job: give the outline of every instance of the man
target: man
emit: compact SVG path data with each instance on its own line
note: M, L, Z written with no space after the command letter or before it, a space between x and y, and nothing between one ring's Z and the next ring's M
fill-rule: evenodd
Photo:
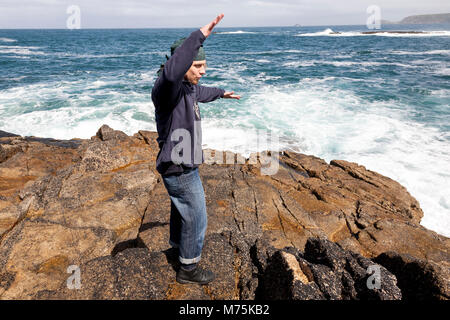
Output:
M152 98L155 108L155 118L157 123L159 151L156 163L158 172L162 175L163 181L171 200L170 231L170 245L179 250L179 258L181 265L176 278L179 283L191 283L206 284L214 280L215 276L210 270L204 270L197 265L200 260L207 224L206 204L203 187L198 171L198 165L204 161L201 149L201 140L200 111L198 107L198 102L210 102L219 98L240 99L239 95L217 88L210 88L198 85L199 80L206 72L206 59L202 44L223 17L223 13L208 24L193 33L186 39L180 39L171 46L171 56L160 71L152 91Z

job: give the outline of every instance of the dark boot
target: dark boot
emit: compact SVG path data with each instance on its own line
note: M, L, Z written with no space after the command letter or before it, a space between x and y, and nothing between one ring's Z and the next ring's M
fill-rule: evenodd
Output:
M190 271L184 270L182 267L178 272L176 278L177 282L184 284L206 284L214 280L216 278L215 277L214 273L208 270L205 270L197 266L194 270Z

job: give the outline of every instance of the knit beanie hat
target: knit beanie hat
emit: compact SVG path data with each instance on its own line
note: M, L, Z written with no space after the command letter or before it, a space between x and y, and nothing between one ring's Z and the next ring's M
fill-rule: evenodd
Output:
M205 52L203 46L201 46L198 51L198 53L194 59L194 61L197 61L206 60ZM181 38L173 43L171 47L171 55L173 55L176 49L183 43L186 38Z
M197 61L206 60L205 52L203 47L202 45L199 49L197 54L195 58L194 57L194 61ZM171 47L171 55L173 55L176 49L183 43L186 38L181 38L173 43ZM163 63L160 67L160 68L157 73L158 77L160 75L164 67L164 65ZM169 58L166 54L166 59L169 60Z

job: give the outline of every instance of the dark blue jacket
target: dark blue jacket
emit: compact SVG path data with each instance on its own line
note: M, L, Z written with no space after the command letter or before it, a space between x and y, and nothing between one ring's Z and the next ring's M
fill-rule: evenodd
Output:
M152 100L155 107L155 118L157 126L158 136L157 140L160 149L157 157L156 164L157 171L163 175L183 172L190 169L198 167L199 164L204 162L203 153L201 147L202 143L201 130L201 118L198 106L198 102L209 102L224 97L224 89L206 87L198 85L194 85L184 80L184 76L191 66L196 55L200 47L206 38L200 30L197 30L192 33L175 51L166 63L162 72L155 82L152 92ZM172 151L177 144L182 142L182 139L171 141L172 133L177 129L184 129L188 131L190 135L191 156L189 161L185 161L178 164L173 162L171 157ZM180 153L182 157L183 152Z

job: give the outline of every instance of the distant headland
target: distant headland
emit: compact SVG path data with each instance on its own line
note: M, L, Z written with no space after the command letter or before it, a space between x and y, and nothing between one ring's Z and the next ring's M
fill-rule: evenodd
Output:
M450 13L445 13L441 14L432 14L418 15L414 15L406 17L400 21L398 22L394 22L386 20L381 20L382 25L383 24L441 24L450 23Z
M444 24L449 23L450 25L450 13L443 13L441 14L434 14L414 15L408 16L399 21L396 22L387 20L381 20L381 24ZM301 27L304 25L298 24L294 24L293 27Z

